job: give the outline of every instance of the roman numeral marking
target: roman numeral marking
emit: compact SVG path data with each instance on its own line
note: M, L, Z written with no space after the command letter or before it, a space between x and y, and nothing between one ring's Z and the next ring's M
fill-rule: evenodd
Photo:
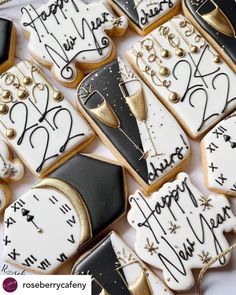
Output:
M206 149L207 149L211 152L209 153L212 153L217 150L215 149L218 149L218 146L216 144L212 143L211 144L210 143Z
M50 197L49 196L49 200L50 200L52 204L56 204L57 201L58 203L58 199L54 196Z
M66 204L65 204L61 206L60 209L63 213L64 214L69 213L67 212L71 211L71 208Z
M8 255L12 260L16 260L16 257L21 255L19 254L21 253L17 253L15 248L14 247L13 251L8 254Z
M68 258L63 252L62 255L61 253L59 258L57 258L57 262L58 261L62 263L65 262Z
M222 173L221 174L217 179L214 180L218 183L218 184L222 186L225 182L225 181L228 179L224 177Z
M73 234L71 234L70 238L66 240L73 244L74 242L75 244L75 240Z
M34 264L37 260L33 255L30 255L30 257L26 258L24 263L21 264L28 267L29 267Z
M67 222L72 228L74 224L76 224L75 216L72 216L72 218L67 220L66 222Z
M25 202L20 199L19 199L11 205L11 209L12 207L14 209L14 213L15 212L20 209L25 205Z
M11 243L11 240L8 239L8 236L6 236L3 240L5 244L6 247L9 243Z
M218 139L221 135L225 134L223 133L227 131L228 130L223 127L224 126L220 126L218 127L217 127L213 133L214 134L215 134Z
M38 268L42 270L46 270L51 264L47 259L45 259L39 263L41 264L37 266Z
M212 162L210 166L207 167L210 168L212 171L213 172L219 168L216 166L215 167L213 163Z
M7 228L9 228L9 226L17 222L11 217L10 217L4 222L7 224Z
M37 195L33 195L33 198L37 200L38 201L40 200L35 196Z

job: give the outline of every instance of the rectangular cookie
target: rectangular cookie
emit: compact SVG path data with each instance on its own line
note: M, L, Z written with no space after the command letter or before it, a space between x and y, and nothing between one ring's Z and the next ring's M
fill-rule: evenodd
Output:
M78 89L77 105L80 110L100 137L104 143L123 164L129 172L146 191L150 191L173 176L178 171L182 170L190 154L190 147L187 137L172 115L168 111L158 100L151 90L146 86L122 60L118 58L111 63L92 73L83 80Z
M178 15L155 30L152 33L136 43L128 52L128 59L143 79L147 83L179 121L192 138L198 138L236 107L236 75L199 33L191 23L181 15Z
M37 68L30 60L25 60L14 66L2 75L0 79L0 130L3 135L16 152L34 174L41 176L46 174L60 164L66 159L72 156L75 152L80 150L94 138L94 133L77 111L58 89L56 89L39 68Z
M127 194L126 181L123 167L113 161L94 155L87 155L77 154L59 167L48 176L26 192L5 210L4 221L4 238L3 257L4 261L29 271L44 274L49 274L54 273L74 256L89 241L93 238L97 237L126 212L126 200Z
M129 25L136 31L141 35L146 35L158 26L166 21L176 14L177 14L180 9L181 0L128 0L130 1L124 0L108 0L111 5L116 12L122 16L124 13L129 19Z
M236 20L235 16L236 10L236 4L235 0L183 0L183 9L184 13L194 24L202 34L208 41L219 53L233 69L236 72Z
M84 254L75 264L72 271L72 274L79 275L83 275L88 274L92 276L92 294L95 295L107 294L118 295L127 295L132 294L136 295L140 294L145 295L174 295L155 274L147 268L147 267L138 257L115 232L111 232L106 238L99 243L91 250Z

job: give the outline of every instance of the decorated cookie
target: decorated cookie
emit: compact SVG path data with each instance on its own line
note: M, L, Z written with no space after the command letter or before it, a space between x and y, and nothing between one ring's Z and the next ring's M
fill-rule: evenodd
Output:
M188 140L185 134L176 121L163 105L159 102L153 93L134 73L119 57L111 63L100 69L94 72L84 79L78 89L78 98L77 103L79 108L98 134L102 140L119 159L145 190L149 191L153 189L182 169L190 153L190 149Z
M5 142L6 141L0 140L0 179L5 182L12 182L20 180L23 177L24 173L24 167L22 163L19 159L13 159L12 154L9 148Z
M232 231L236 229L236 218L233 214L229 203L227 199L224 195L217 195L203 196L199 190L192 184L188 175L184 173L180 173L175 181L166 184L157 192L148 197L144 196L140 191L136 191L129 199L131 209L128 214L128 221L132 227L136 230L136 236L135 249L139 257L146 262L151 265L162 270L166 282L169 287L175 290L183 290L190 289L194 284L194 278L192 273L192 269L201 268L207 264L211 259L229 247L229 245L223 233ZM214 265L214 267L224 266L229 260L230 256L226 255L218 260Z
M150 32L169 18L175 15L179 11L180 7L180 0L128 0L130 1L124 0L108 0L111 5L118 14L121 15L125 14L129 19L130 26L141 35L144 35Z
M4 72L12 66L14 62L14 58L16 43L16 31L12 21L8 20L9 19L0 18L0 36L1 40L0 45L0 73Z
M197 138L201 136L227 114L236 108L236 79L235 74L214 50L196 30L182 15L178 15L158 28L146 37L138 42L129 50L128 55L129 60L141 76L180 122L192 138Z
M37 61L51 69L54 76L59 82L68 87L76 87L83 77L83 73L97 68L112 60L115 55L115 50L114 45L109 36L119 36L123 35L128 25L128 21L125 16L118 18L115 17L107 3L103 1L87 4L81 0L74 1L72 0L64 0L57 2L50 0L48 3L36 9L31 3L21 9L22 17L21 24L27 38L29 38L29 49L32 55Z
M223 57L227 61L234 71L236 71L236 53L235 49L236 45L236 20L235 18L236 4L235 0L226 0L228 1L220 0L183 0L183 6L184 12L189 19L198 27L200 32L204 35L209 42Z
M37 175L42 175L47 173L52 170L66 159L73 155L77 151L83 148L94 136L93 132L66 98L64 98L62 93L57 90L40 70L33 64L30 61L26 60L13 67L2 75L0 79L0 130L8 141L28 167Z
M11 197L11 192L9 186L1 181L0 182L0 213L2 213L8 205L10 201Z
M204 169L206 183L208 188L213 191L223 193L234 196L236 196L236 177L234 169L234 164L236 160L236 113L234 113L222 121L211 130L203 139L201 143L203 169Z
M103 231L124 213L126 208L126 187L123 168L115 163L93 156L87 156L78 154L61 166L18 199L5 210L4 223L4 242L3 257L5 261L23 267L28 270L46 274L47 273L53 273L70 258L77 253L78 249L88 241ZM24 232L24 238L21 237Z
M136 295L140 294L145 295L173 295L157 276L152 273L141 261L135 254L121 239L115 232L111 232L107 237L98 244L90 251L84 254L75 264L71 274L80 275L88 274L92 276L92 294L95 295L105 294L120 295L127 295L131 294Z

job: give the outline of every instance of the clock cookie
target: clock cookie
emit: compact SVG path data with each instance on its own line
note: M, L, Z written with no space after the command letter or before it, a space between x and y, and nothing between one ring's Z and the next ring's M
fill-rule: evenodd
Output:
M159 191L155 192L147 198L139 190L129 197L131 208L128 214L128 221L132 227L136 230L136 236L135 249L139 257L146 262L154 267L162 270L166 284L172 289L180 291L190 289L194 284L194 278L192 273L192 269L201 268L212 259L230 246L223 233L232 231L236 229L236 218L232 212L229 202L224 195L217 195L203 196L199 190L192 184L188 175L184 173L180 173L175 181L165 184ZM223 266L230 260L230 255L228 254L217 261L212 267L217 267Z
M235 49L236 45L236 20L235 18L236 4L235 0L226 0L228 1L220 0L183 0L183 8L185 15L189 18L212 45L229 64L236 72L236 53Z
M201 142L202 161L206 184L209 189L216 192L223 193L229 195L236 196L236 178L233 164L236 160L236 113L234 113L222 121L217 125L205 136Z
M13 65L16 45L16 31L12 21L8 20L9 19L0 18L0 34L1 38L0 47L0 73L2 73L8 69Z
M87 4L81 0L64 0L57 2L50 0L48 3L36 9L31 3L21 9L22 13L21 23L24 32L29 41L28 47L31 54L37 61L45 66L50 68L55 78L66 87L76 87L83 77L83 73L93 70L112 60L115 56L115 48L110 36L122 36L126 30L128 25L127 17L123 16L116 18L107 3L103 1Z
M2 140L0 140L0 179L5 182L13 182L18 181L23 177L24 173L24 167L22 163L19 159L14 159L10 150L7 144Z
M236 79L235 74L206 41L197 31L193 25L181 15L178 15L155 30L149 35L135 44L128 52L128 57L133 66L141 76L180 122L192 138L198 138L211 128L225 116L236 108Z
M55 168L72 155L90 142L94 137L94 133L66 98L64 98L62 93L58 91L46 77L41 70L34 65L30 60L24 60L0 76L0 130L10 144L33 173L39 176L44 175Z
M73 256L88 241L102 232L116 220L125 213L126 207L126 186L123 168L115 163L102 158L77 154L65 163L23 195L5 210L4 223L4 238L5 242L3 252L4 261L17 265L31 271L47 274L48 273L53 273ZM22 238L22 232L24 232L24 238Z
M111 232L107 237L98 244L91 250L84 254L75 264L71 273L76 275L87 274L92 275L92 294L95 295L105 294L120 295L120 294L125 295L133 294L152 295L156 294L161 295L174 295L161 281L154 273L149 270L135 254L121 239L115 232Z
M180 9L181 0L128 0L130 1L124 0L108 0L111 5L118 14L121 15L125 14L129 19L129 23L131 27L141 35L146 35L158 26L165 22L168 19L177 14Z
M10 201L11 197L11 193L10 189L8 185L0 181L0 213L2 213L8 205Z
M78 97L77 104L79 108L98 134L104 143L124 165L145 190L149 191L152 190L181 170L188 159L190 152L190 148L188 140L184 132L172 116L151 91L119 57L111 63L96 71L91 74L83 80L78 89ZM170 133L172 136L165 136Z

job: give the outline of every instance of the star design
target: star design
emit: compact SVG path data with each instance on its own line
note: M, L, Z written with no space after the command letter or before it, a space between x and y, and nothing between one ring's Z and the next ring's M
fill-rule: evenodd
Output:
M150 243L149 239L147 237L147 242L144 247L144 249L145 249L152 255L157 253L158 248L157 245L156 247L154 243Z
M209 254L209 252L206 252L202 250L200 255L199 253L198 256L199 256L201 261L202 261L203 265L204 264L210 263L209 262L212 258Z
M170 226L169 228L168 228L171 234L174 233L175 235L178 228L179 230L180 226L179 227L176 223L175 225L172 221L169 222Z
M114 20L113 25L117 27L122 26L123 22L121 18L118 18Z
M9 165L4 165L4 166L1 171L3 172L4 176L10 177L8 178L14 177L17 172L17 171L12 165L8 164Z
M209 203L213 200L206 196L201 196L201 198L199 198L200 203L202 203L199 205L203 207L203 211L205 211L207 208L208 210L212 207L213 207L211 203Z

